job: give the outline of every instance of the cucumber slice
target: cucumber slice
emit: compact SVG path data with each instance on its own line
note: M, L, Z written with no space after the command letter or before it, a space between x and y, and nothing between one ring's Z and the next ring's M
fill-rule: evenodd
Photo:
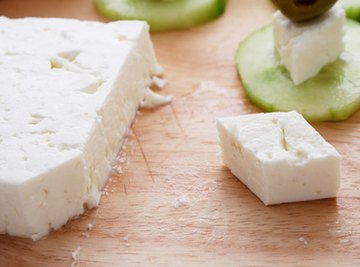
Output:
M149 23L151 31L161 31L184 28L189 28L212 20L223 14L226 4L226 0L93 0L98 11L104 16L110 19L115 20L125 19L126 20L145 20Z
M308 121L342 120L347 118L360 107L360 24L349 20L346 24L346 34L345 38L346 42L345 50L340 59L324 67L319 74L297 86L293 84L288 73L284 67L280 66L278 55L274 47L272 27L268 26L254 32L241 43L238 49L236 59L239 73L246 92L251 101L266 111L288 111L295 110L302 114Z
M346 16L354 20L360 21L360 1L358 0L340 0L340 2L343 6L346 12Z

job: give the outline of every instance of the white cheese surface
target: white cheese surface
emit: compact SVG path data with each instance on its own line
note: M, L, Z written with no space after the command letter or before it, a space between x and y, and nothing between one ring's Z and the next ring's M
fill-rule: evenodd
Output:
M129 21L108 23L86 22L77 20L28 18L24 19L8 19L0 16L0 152L0 232L37 239L43 236L51 229L58 229L70 218L84 212L83 204L94 208L100 201L100 191L105 183L111 169L111 164L123 141L135 116L137 109L148 94L148 90L153 76L160 70L155 57L146 22Z
M262 114L247 115L218 119L217 125L224 163L236 177L240 180L267 205L335 197L340 186L340 157L335 148L325 141L315 129L309 125L301 115L294 111L285 113L278 112Z
M345 12L340 4L335 4L330 10L318 18L305 22L296 23L287 18L280 11L274 12L273 19L274 39L276 48L279 53L281 64L285 66L289 73L295 85L299 84L314 76L326 65L336 60L340 55L344 48L343 38L344 34Z

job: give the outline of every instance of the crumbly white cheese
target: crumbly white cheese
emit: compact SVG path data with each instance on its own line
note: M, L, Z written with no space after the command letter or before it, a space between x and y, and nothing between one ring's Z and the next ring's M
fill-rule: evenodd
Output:
M147 88L146 91L144 99L141 102L139 107L151 109L168 104L172 101L173 97L171 96L163 96L154 92L149 88Z
M0 148L0 233L4 233L37 239L47 234L49 230L60 228L70 218L83 213L85 204L90 208L99 204L100 192L106 182L114 159L145 96L149 98L148 90L153 76L161 70L157 64L152 44L149 37L147 24L139 21L105 23L60 19L46 19L30 18L14 20L0 17Z
M155 76L153 79L152 84L152 86L156 89L162 90L163 89L167 86L168 82L168 81Z
M342 52L344 47L343 39L344 33L345 12L340 4L335 4L330 10L318 18L306 22L294 23L286 17L279 11L274 13L273 18L274 39L276 48L279 53L281 64L285 66L289 73L293 82L297 85L316 75L325 65L336 60Z
M218 119L217 125L224 163L237 178L241 181L267 205L334 197L337 195L340 183L340 157L335 148L325 141L315 129L309 125L301 115L294 111L286 113L278 112L274 113L247 115Z
M77 247L77 249L72 252L71 255L72 260L71 267L76 267L80 266L80 255L81 247Z

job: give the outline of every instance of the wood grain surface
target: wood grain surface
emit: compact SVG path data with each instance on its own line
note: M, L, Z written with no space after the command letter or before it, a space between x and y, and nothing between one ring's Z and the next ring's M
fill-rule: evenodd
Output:
M166 69L166 77L171 83L163 93L175 95L173 104L153 111L142 111L135 122L133 132L126 145L126 163L118 163L125 174L113 175L98 209L88 211L78 219L72 220L60 230L37 242L26 239L0 235L0 266L70 266L73 262L71 254L80 247L80 266L360 266L360 111L344 122L313 124L328 142L334 145L343 156L341 189L337 199L332 199L266 207L240 182L224 167L220 158L214 121L215 117L260 112L246 98L235 69L234 58L238 43L251 31L270 22L274 7L266 0L230 0L225 16L215 22L190 30L151 34L159 60ZM83 19L104 20L95 11L90 0L0 0L0 14L12 17L34 16L59 17L71 17ZM88 224L94 225L91 230L87 229Z

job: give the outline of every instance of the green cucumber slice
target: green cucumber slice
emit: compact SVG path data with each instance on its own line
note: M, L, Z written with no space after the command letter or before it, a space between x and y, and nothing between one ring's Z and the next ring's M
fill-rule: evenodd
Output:
M358 0L340 0L340 2L343 6L346 12L346 16L354 20L360 21L360 1Z
M174 29L189 28L207 22L216 18L225 12L226 0L93 0L98 11L104 16L112 20L118 20L122 19L129 20L144 20L149 23L151 31L162 31Z
M288 111L295 110L302 114L307 120L312 121L341 120L346 119L360 107L360 24L349 20L346 24L345 50L340 59L324 67L319 74L297 86L293 84L286 69L280 65L278 55L274 47L272 26L267 26L256 31L246 38L240 45L237 52L236 60L239 72L245 91L252 102L261 108L266 111Z

